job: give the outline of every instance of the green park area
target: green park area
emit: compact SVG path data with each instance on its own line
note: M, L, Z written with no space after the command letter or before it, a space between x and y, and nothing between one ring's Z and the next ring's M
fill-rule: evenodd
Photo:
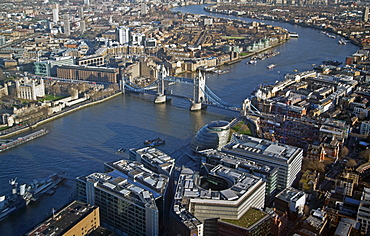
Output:
M240 121L237 123L231 128L233 132L245 135L252 135L252 133L248 124L247 125L244 121Z
M240 39L241 40L247 38L243 36L223 36L220 38L225 39Z
M40 100L41 101L55 101L59 100L63 98L65 98L65 96L51 95L49 95L45 97Z
M251 208L238 220L222 219L222 221L233 224L235 224L235 225L247 228L251 226L260 220L267 215L267 214L259 210L252 208Z

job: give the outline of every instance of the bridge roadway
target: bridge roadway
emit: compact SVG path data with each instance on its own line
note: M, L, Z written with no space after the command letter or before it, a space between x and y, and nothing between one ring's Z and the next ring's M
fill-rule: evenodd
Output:
M204 91L202 90L205 95L205 100L201 101L202 105L215 107L236 112L240 112L241 107L225 102L214 93L205 85ZM139 87L132 83L128 81L125 82L125 91L128 91L140 93L144 93L154 95L158 95L158 92L156 90L158 87L158 79L155 82L146 87ZM94 82L95 81L78 80L66 79L55 77L37 76L46 80L55 80L59 82L72 83L79 83L84 82L92 84L110 84L112 83ZM181 77L166 76L162 79L167 82L188 84L194 86L194 80L192 79ZM168 94L163 94L168 97L172 97L182 99L193 102L193 98L191 98L184 96L170 93Z
M231 104L225 102L221 99L215 94L206 86L205 87L205 91L203 91L205 95L205 100L201 101L202 105L209 106L211 106L228 110L238 112L240 112L241 108ZM158 91L154 91L154 83L147 87L141 88L135 87L134 88L132 83L125 83L125 90L134 92L145 93L155 95L159 94L156 92ZM194 81L191 79L186 78L172 77L169 76L164 78L165 81L172 82L177 82L192 85L194 86ZM194 98L185 97L187 96L178 95L170 93L166 93L165 96L169 97L173 97L182 99L187 100L192 102Z

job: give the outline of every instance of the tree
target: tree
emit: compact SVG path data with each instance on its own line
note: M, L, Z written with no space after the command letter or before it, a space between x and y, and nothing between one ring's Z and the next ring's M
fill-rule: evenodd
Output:
M227 27L225 30L226 35L237 35L238 34L238 30L236 28L232 27Z
M325 164L322 162L321 162L318 160L304 159L302 165L302 169L305 170L318 171L316 172L324 173L325 171Z
M359 153L359 155L367 161L369 161L370 157L370 149L366 149L368 150L365 150Z
M339 154L339 158L341 159L347 156L349 152L349 150L346 146L342 146L344 147L340 150Z
M354 159L350 159L346 164L346 166L352 168L356 166L357 164L357 163Z

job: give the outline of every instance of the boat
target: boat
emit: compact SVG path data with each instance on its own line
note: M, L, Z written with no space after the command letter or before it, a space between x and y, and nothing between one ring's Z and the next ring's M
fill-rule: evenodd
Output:
M341 38L338 42L338 44L344 45L348 43L347 42L345 39Z
M14 140L9 141L1 144L0 147L0 152L2 152L14 147L15 147L26 142L30 141L34 139L42 136L49 133L49 131L45 128L30 134L23 137L20 137Z
M268 59L269 58L276 56L280 54L280 52L278 51L275 52L271 51L272 52L265 53L265 55Z
M55 187L66 178L57 173L55 173L43 179L33 180L33 181L28 187L28 191L32 196L31 200L33 201L37 201L41 196L49 191Z
M252 65L257 64L257 60L251 60L245 64L254 64Z
M205 72L211 72L216 69L215 67L211 67L203 66L205 67L200 67L199 70Z
M14 213L23 208L26 206L26 202L20 195L14 194L8 197L4 196L2 196L0 198L0 211L1 209L0 216L0 221L4 220L5 219Z
M336 60L327 60L323 61L324 66L325 65L329 65L338 66L342 64L343 63Z
M273 64L271 64L266 67L269 69L271 69L275 67L277 65Z
M116 154L125 152L127 150L124 148L119 148L116 153Z
M164 140L160 138L156 138L154 139L145 140L144 143L144 144L150 147L152 147L160 145L165 144L165 140Z
M36 201L41 196L46 193L48 194L52 194L56 191L52 190L52 189L56 188L59 183L65 179L64 177L57 173L56 173L46 178L37 180L33 180L33 181L30 185L24 184L20 185L18 191L17 186L18 184L15 179L10 180L9 182L12 187L12 194L8 196L0 196L0 221L5 219L14 213L21 209L25 207L32 201Z
M18 192L17 188L17 184L16 179L13 179L9 181L10 185L12 185L12 194L9 196L0 196L0 221L4 220L5 219L14 213L23 208L29 204L31 200L31 196L26 190L26 184L21 184Z
M292 38L298 38L299 37L298 33L294 32L289 32L289 36Z
M230 72L227 70L214 70L213 72L219 75L224 74Z

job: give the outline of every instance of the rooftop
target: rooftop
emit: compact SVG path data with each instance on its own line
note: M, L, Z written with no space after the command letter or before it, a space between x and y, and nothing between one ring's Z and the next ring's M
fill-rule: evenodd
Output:
M268 214L260 210L253 208L251 208L238 220L223 219L221 220L232 224L243 227L248 228L256 223L265 217L269 215Z
M239 151L246 153L252 153L257 154L263 156L281 159L282 161L286 161L295 156L299 148L292 146L284 144L274 142L264 139L262 139L250 136L237 134L233 134L231 144L224 146L228 149Z
M297 200L305 195L305 193L301 191L295 189L291 187L289 188L287 188L278 194L276 197L287 202L292 202L297 201Z
M251 189L257 182L261 181L261 178L233 169L220 165L216 165L210 172L211 175L219 177L225 181L224 183L229 183L230 185L225 189L220 190L216 190L204 189L196 183L195 173L188 169L183 169L186 171L182 171L179 178L177 187L175 195L175 200L180 200L185 198L189 198L195 200L203 202L213 201L219 204L225 203L229 201L238 199ZM226 204L232 204L231 202ZM189 174L189 170L191 171Z
M172 158L168 155L158 149L151 147L147 147L136 150L136 152L140 157L140 158L145 160L145 162L152 166L155 166L163 170L164 173L169 174L169 173L174 165L175 161L176 160ZM137 160L135 161L139 161L141 160Z
M277 168L270 166L262 164L249 160L242 158L229 154L212 149L208 149L200 152L201 154L206 156L211 157L218 159L221 163L226 163L231 164L243 169L247 168L250 170L266 173L271 173L277 170Z
M109 170L115 170L107 174L111 176L111 180L122 178L126 180L127 182L138 186L148 191L152 192L154 197L156 198L162 195L166 188L169 181L169 177L165 176L166 175L156 173L146 168L141 164L136 162L132 162L125 160L120 160L115 162L105 163L105 165ZM120 183L119 184L120 186L124 186Z
M40 225L35 229L31 231L28 235L32 236L55 235L62 235L67 232L70 228L76 224L98 207L87 204L79 201L75 201L70 204L58 212L51 218L48 219Z

